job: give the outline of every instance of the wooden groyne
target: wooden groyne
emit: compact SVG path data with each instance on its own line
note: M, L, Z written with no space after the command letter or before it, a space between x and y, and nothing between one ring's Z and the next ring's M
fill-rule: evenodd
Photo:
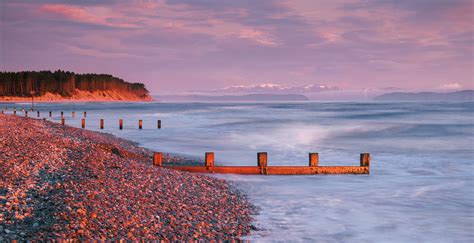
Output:
M261 175L305 175L328 174L370 174L370 153L364 153L360 154L360 166L319 166L319 153L309 153L309 166L268 166L268 157L266 152L261 152L257 154L257 166L214 166L214 152L206 152L205 157L205 166L185 166L163 165L163 154L160 152L155 152L153 158L153 165L176 170L178 170L199 173L211 173L234 174Z
M80 118L81 122L81 127L84 128L86 127L87 115L87 111L83 111L83 118ZM66 116L64 111L59 111L61 112L57 114L60 114L59 119L61 124L64 125L66 124ZM138 128L139 130L143 130L145 129L144 125L144 121L140 118L138 121ZM41 111L36 109L30 109L31 112L36 111L36 118L41 119L41 116L42 115ZM118 127L120 131L124 129L124 119L120 118L119 123ZM99 126L100 130L105 128L105 123L103 118L102 117L99 121ZM53 111L49 110L48 112L44 111L46 113L42 113L44 114L48 114L49 118L55 119L53 115ZM1 114L9 114L8 112L8 107L2 107L1 112ZM21 109L21 113L22 111L25 117L29 117L28 112L29 111L22 108ZM161 119L157 120L157 129L161 129L162 123ZM70 117L73 121L76 117L76 111L72 111L71 113L71 117ZM17 108L13 106L13 110L10 114L17 115ZM42 119L46 121L46 117L43 117ZM33 115L30 117L34 117Z
M205 162L204 166L189 166L167 165L163 165L163 154L160 152L155 152L153 158L153 165L176 170L200 173L244 174L253 175L304 175L327 174L370 174L370 153L360 153L360 166L323 166L319 165L319 153L309 153L308 166L268 166L268 156L266 152L261 152L257 153L257 166L215 166L214 159L214 152L205 152ZM81 119L81 127L86 128L86 121L87 113L85 110ZM63 126L67 123L63 111L61 111L60 121ZM138 120L138 129L143 130L143 120ZM119 118L119 130L123 130L123 119ZM104 129L104 119L102 118L99 125L100 129ZM161 129L161 120L157 120L157 129ZM7 106L0 111L4 114L9 110ZM13 107L13 115L16 115L17 107ZM28 117L28 112L23 109L25 117ZM40 118L40 111L37 109L37 117ZM74 110L72 113L72 118L76 118ZM49 117L52 117L52 111L49 111Z

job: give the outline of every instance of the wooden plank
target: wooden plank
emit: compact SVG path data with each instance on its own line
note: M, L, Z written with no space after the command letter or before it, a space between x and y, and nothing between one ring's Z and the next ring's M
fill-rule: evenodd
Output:
M318 167L317 168L317 174L369 174L369 168L367 167L353 166L320 166Z
M301 175L324 174L369 174L369 167L351 166L320 166L316 167L304 166L266 166L266 174L271 175ZM257 166L216 166L212 167L200 166L162 166L166 168L190 172L207 173L237 174L253 174L255 175L262 174L261 167Z

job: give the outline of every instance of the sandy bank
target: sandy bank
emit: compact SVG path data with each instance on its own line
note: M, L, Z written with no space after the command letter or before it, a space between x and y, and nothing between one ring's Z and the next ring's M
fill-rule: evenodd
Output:
M110 135L64 126L46 121L0 114L0 241L12 239L22 240L45 239L153 239L183 240L192 239L229 239L248 234L251 228L251 207L244 197L231 188L225 181L201 175L169 170L152 166L150 162L150 151L139 147L132 143ZM184 159L175 157L167 157L168 161L179 162Z
M115 102L113 101L122 102L140 102L153 101L152 97L148 95L141 97L136 95L136 94L117 91L116 90L98 91L90 92L86 91L76 90L72 96L68 97L62 96L58 94L46 93L41 96L34 97L34 102ZM33 98L29 97L2 96L0 97L0 102L31 102Z

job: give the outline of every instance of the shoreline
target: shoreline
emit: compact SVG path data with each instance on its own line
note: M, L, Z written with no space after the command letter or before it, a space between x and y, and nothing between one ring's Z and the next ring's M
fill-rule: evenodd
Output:
M149 100L111 100L103 99L105 100L97 99L59 99L55 100L34 100L34 103L91 103L100 102L121 103L137 103L141 102L145 103L149 102L153 102L158 101L153 99ZM28 103L32 104L31 99L8 100L6 100L0 99L0 103Z
M249 234L255 228L252 224L253 207L244 195L228 182L217 178L160 168L151 164L151 151L137 146L134 142L118 138L109 134L61 125L53 122L0 114L0 158L2 178L0 182L0 240L77 239L81 240L94 239L164 240L216 239L223 240L238 239ZM175 164L190 163L186 157L169 154L165 158L165 162Z

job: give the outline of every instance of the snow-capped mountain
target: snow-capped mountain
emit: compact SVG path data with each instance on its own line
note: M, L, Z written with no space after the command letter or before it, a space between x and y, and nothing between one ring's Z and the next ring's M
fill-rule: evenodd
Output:
M265 84L241 85L232 86L211 90L211 92L226 93L305 93L318 92L330 90L339 90L339 88L333 86L323 85L319 85L313 84L301 86L288 86L270 83L263 83Z

